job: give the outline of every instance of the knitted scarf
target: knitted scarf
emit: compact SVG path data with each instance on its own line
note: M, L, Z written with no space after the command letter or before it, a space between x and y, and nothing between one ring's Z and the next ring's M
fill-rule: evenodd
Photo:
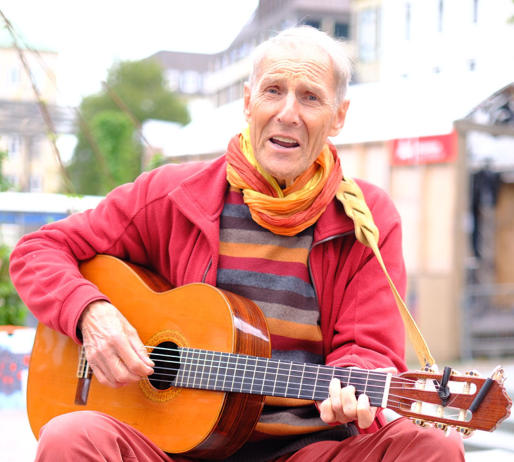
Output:
M275 179L263 170L256 161L250 141L248 127L240 135L236 135L230 142L227 151L227 180L231 186L242 190L244 201L249 207L252 217L259 225L279 235L293 236L315 223L335 196L342 179L342 172L338 156L334 146L328 144L324 146L316 161L287 188L282 189Z

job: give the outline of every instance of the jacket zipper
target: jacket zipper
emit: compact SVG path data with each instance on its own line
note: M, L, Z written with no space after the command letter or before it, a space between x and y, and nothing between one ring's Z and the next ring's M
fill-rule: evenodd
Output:
M354 233L353 228L352 230L339 234L334 235L326 238L315 243L310 247L307 259L307 263L309 275L315 294L317 300L319 301L318 292L316 286L315 281L313 277L311 265L311 253L313 249L319 245L323 244L332 240L339 238L341 238Z
M204 283L205 283L207 276L208 273L212 265L213 258L211 257L209 261L203 276L202 281Z

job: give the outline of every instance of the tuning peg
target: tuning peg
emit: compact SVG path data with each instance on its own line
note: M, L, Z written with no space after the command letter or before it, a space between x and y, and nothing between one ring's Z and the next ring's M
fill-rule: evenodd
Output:
M448 427L448 425L443 423L436 422L435 424L434 422L434 427L438 429L443 431L447 431Z
M463 437L466 438L470 437L473 433L474 432L472 429L465 427L456 427L456 431L462 434Z
M470 371L466 371L465 375L472 376L476 377L480 375L477 370L468 370Z
M414 418L413 423L420 427L427 427L428 425L429 424L425 421L421 419L415 419Z

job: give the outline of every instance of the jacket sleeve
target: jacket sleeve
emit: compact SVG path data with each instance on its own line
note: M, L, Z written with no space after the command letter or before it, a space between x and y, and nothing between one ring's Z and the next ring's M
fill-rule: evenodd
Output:
M347 366L355 366L367 369L394 366L400 371L406 370L404 358L405 335L403 322L384 274L372 251L360 243L352 235L346 237L346 242L338 249L339 261L327 262L326 266L332 265L336 275L329 290L333 297L330 323L331 331L326 349L326 361L328 365ZM379 247L387 269L400 294L405 296L406 280L406 272L402 253L400 217L391 201L382 190L374 190L370 197L366 197L376 224L380 231Z
M39 321L77 341L76 326L81 313L88 304L96 300L107 300L106 296L100 293L94 285L82 277L78 269L78 263L102 252L144 264L146 259L145 245L146 225L143 214L147 198L146 185L149 175L143 174L136 182L124 185L112 191L95 209L74 214L67 218L44 226L39 230L22 237L11 254L10 269L11 278L20 296Z

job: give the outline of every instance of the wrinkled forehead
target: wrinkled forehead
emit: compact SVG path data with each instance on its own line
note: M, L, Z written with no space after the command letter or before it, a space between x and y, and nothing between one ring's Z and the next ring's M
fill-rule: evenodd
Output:
M328 89L335 90L335 83L334 68L330 57L323 49L318 46L308 43L294 44L288 43L278 45L274 47L270 47L257 66L255 76L255 82L257 85L264 80L276 78L282 78L290 80L308 80L320 86L326 86Z

